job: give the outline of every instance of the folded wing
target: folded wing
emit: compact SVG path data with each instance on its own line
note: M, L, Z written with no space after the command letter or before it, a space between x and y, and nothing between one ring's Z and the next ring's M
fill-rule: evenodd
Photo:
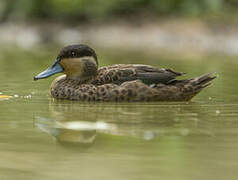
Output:
M119 85L127 81L140 80L144 83L148 85L161 83L163 84L167 84L171 82L176 79L176 77L183 75L185 73L177 72L176 72L170 69L158 69L154 67L146 65L142 65L138 64L132 65L119 64L117 65L103 67L98 70L98 74L93 83L99 85L111 83Z

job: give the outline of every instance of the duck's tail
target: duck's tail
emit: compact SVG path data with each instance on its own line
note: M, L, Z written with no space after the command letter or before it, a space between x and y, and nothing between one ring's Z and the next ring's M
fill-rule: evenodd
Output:
M211 85L211 81L216 78L215 73L216 72L213 72L209 73L202 75L201 76L186 80L179 80L176 82L175 83L176 86L180 86L183 92L182 94L184 94L184 100L186 100L187 101L191 99L203 89L208 86Z
M197 92L199 92L204 88L210 85L211 85L211 81L217 77L215 76L211 76L216 73L214 72L210 72L212 73L208 73L192 79L190 79L190 84L196 89L193 89Z

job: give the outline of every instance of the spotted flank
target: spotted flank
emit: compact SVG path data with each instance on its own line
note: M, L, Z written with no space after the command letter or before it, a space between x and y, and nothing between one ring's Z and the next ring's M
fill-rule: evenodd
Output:
M65 73L54 80L51 86L50 91L53 98L60 99L87 101L114 101L116 102L127 101L131 102L136 101L189 101L204 88L210 85L212 80L216 78L212 73L205 74L199 77L193 78L192 79L178 80L176 78L185 74L186 73L176 72L170 69L159 69L148 65L134 64L120 64L98 68L98 63L96 54L93 49L85 45L71 45L62 49L53 65L45 71L34 77L35 80L45 78L57 73L61 72Z

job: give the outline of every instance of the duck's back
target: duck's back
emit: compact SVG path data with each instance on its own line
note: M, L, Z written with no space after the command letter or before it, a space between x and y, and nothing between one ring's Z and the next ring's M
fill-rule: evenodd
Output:
M158 83L166 84L172 81L178 76L180 76L184 74L185 73L176 72L170 69L158 69L154 67L148 65L134 64L119 64L115 65L102 67L98 69L98 74L93 81L92 84L99 85L108 84L110 83L119 85L127 81L140 80L144 83L148 85L153 84L160 84Z

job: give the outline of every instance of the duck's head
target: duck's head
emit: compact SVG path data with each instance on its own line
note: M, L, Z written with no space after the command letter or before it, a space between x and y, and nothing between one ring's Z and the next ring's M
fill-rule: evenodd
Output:
M76 44L78 45L72 45L64 47L60 52L57 57L53 65L47 69L36 76L35 75L34 80L42 79L61 72L65 74L66 74L67 78L76 79L86 79L95 76L97 73L98 63L96 54L94 50L88 46L86 45L80 44Z

